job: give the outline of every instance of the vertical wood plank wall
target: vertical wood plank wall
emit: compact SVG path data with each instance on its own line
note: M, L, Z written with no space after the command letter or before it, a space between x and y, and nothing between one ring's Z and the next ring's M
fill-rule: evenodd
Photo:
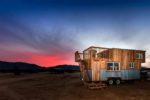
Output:
M124 49L114 48L103 48L103 50L104 51L99 50L102 49L102 48L100 48L91 47L83 51L83 60L84 66L82 70L83 79L87 81L89 80L89 76L88 76L87 72L83 71L86 70L91 70L92 74L94 74L94 76L92 76L92 81L98 81L99 77L99 71L97 71L98 69L101 70L107 69L107 62L119 62L120 64L120 70L123 70L130 69L129 67L129 63L132 62L136 63L135 64L135 68L133 69L138 69L138 71L141 67L141 63L144 63L145 61L145 51L137 50ZM137 59L136 57L136 53L142 53L143 55L143 59ZM105 57L103 58L98 57L97 54L97 53L101 51L101 53L105 53ZM97 65L94 64L98 64L98 67L97 69L96 67ZM82 65L83 64L79 65L82 66Z
M100 69L106 69L107 63L108 62L120 62L120 65L122 70L125 69L129 69L129 63L131 62L135 62L135 69L140 69L141 65L141 63L144 63L145 61L145 51L136 50L120 49L114 48L106 49L109 51L107 52L108 58L95 59L96 57L96 53L97 53L95 49L91 48L89 48L83 52L84 56L85 65L86 65L85 69L91 70L94 62L97 61L99 61L99 65ZM143 59L136 59L136 53L142 53L143 55Z

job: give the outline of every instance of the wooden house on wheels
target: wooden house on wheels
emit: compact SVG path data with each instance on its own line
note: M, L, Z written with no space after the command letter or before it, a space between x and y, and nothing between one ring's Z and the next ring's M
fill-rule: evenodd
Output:
M120 84L121 82L121 80L131 80L140 79L140 73L141 63L144 63L145 61L145 52L147 51L140 50L126 49L114 48L110 48L96 47L92 46L84 50L83 53L75 52L75 61L79 63L81 75L82 80L85 82L91 82L106 81L110 84Z

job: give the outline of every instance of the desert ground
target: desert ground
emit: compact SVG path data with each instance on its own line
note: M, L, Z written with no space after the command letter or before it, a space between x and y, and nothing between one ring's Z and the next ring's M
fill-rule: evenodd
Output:
M91 90L84 86L81 80L80 81L80 77L79 73L75 73L55 74L51 74L44 72L44 73L24 74L23 74L16 76L10 73L4 74L0 73L0 100L150 100L150 81L144 80L135 81L134 83L124 83L118 86L114 85L115 86L109 86L105 89L101 90Z

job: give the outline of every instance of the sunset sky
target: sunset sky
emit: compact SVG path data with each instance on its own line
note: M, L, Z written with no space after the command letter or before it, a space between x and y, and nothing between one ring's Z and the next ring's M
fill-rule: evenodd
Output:
M37 64L43 66L51 66L61 64L78 64L74 62L74 52L77 50L82 51L88 47L91 46L113 47L122 48L140 49L145 50L147 55L146 58L147 64L146 62L145 66L150 66L150 1L146 0L0 0L0 60L4 61L21 62L25 62Z

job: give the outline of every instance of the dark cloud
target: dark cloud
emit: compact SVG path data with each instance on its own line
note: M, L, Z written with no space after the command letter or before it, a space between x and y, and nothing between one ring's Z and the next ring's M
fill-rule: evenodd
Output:
M71 10L75 9L80 10L85 9L83 10L94 9L92 10L101 9L107 9L112 10L110 9L129 8L138 8L140 6L144 7L148 7L150 5L150 1L148 0L1 0L0 3L0 7L1 7L0 11L1 13L12 12L20 12L25 11L23 12L33 11L31 12L48 10L50 9L61 10L63 9L68 10L72 9Z
M54 28L48 32L46 33L36 32L26 25L18 21L12 17L8 17L3 18L0 18L1 23L0 26L0 43L4 44L6 43L9 48L9 45L14 45L14 48L16 44L28 47L29 48L33 49L38 52L41 53L45 54L60 53L65 53L73 51L73 47L74 49L78 44L76 40L75 42L75 33L67 31L68 30L62 27L64 26L60 27ZM37 26L36 28L38 28Z

